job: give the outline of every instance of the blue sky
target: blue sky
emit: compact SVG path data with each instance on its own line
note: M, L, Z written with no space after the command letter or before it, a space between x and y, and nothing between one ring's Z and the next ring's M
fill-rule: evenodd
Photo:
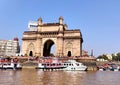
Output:
M83 44L83 49L88 51L90 54L91 49L93 49L95 57L96 56L106 53L109 54L113 53L120 52L120 38L119 40L120 32L120 0L0 0L0 39L6 39L4 40L10 39L8 40L15 38L13 37L18 37L20 41L20 45L22 41L23 32L26 31L27 31L27 27L28 23L30 20L37 21L38 18L42 16L43 22L58 22L59 15L64 17L64 24L65 22L68 26L68 29L79 29L81 30L84 41Z

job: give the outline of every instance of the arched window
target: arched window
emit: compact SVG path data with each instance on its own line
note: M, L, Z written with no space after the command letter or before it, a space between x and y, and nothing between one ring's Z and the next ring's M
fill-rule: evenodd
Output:
M68 52L67 56L70 57L71 55L71 51L68 51Z
M30 43L27 48L27 55L30 56L34 56L35 55L35 51L34 44L32 43Z
M29 56L33 56L33 52L31 51L30 50Z
M68 57L72 56L72 50L73 46L72 43L67 43L65 47L66 55L66 56L70 56Z

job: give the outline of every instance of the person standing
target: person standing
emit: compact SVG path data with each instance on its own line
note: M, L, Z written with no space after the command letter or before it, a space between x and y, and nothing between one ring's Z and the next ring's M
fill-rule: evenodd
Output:
M18 58L14 58L13 61L14 65L14 69L18 68L17 67L18 62Z

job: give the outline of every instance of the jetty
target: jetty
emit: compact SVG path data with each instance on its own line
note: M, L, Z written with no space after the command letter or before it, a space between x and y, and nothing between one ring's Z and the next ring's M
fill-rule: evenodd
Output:
M38 58L42 59L46 59L49 60L51 58L58 58L59 61L63 62L69 60L73 60L71 59L78 61L76 62L80 62L83 63L86 67L87 65L87 70L90 71L94 71L98 70L97 65L98 65L96 61L96 58L92 57L30 57L26 56L28 57L23 57L19 56L18 58L20 62L22 67L25 68L35 68L38 64ZM10 58L14 58L16 57L12 57Z

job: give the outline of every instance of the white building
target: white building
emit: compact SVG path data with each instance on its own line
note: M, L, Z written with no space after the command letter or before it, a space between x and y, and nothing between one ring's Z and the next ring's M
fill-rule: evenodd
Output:
M17 52L18 54L20 52L20 48L18 40L18 38L14 38L14 40L0 40L0 56L15 56Z
M31 31L37 31L38 23L34 21L29 21L28 26L28 30Z
M112 61L112 55L110 54L106 54L106 55L110 61L111 59Z

